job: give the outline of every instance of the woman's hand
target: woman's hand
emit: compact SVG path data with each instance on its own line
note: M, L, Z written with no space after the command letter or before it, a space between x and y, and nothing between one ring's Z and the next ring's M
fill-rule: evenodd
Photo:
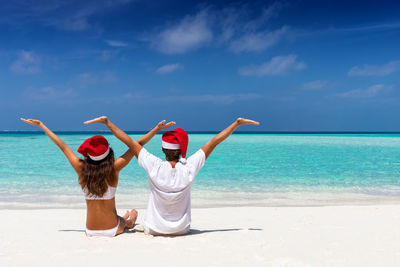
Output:
M159 122L157 126L156 126L159 130L164 129L165 129L172 126L176 124L176 122L172 121L168 123L164 123L166 122L166 120L162 120L164 121Z
M38 126L39 126L39 128L42 123L41 121L32 119L26 119L22 118L20 119L26 123L30 124L31 125Z
M255 121L243 118L238 118L236 122L240 125L252 124L259 125L260 123Z
M102 116L91 120L85 121L84 124L88 124L99 123L107 124L109 120L108 119L106 116Z

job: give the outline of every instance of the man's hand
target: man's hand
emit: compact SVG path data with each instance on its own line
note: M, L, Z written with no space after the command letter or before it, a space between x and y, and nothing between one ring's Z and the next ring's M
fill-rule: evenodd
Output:
M260 123L255 121L243 118L238 118L236 122L240 125L252 124L259 125Z
M84 124L88 124L99 123L107 124L109 120L108 119L106 116L102 116L91 120L85 121Z

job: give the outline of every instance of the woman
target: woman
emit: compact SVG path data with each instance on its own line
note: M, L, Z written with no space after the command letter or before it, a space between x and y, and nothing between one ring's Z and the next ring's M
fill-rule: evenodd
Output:
M133 228L138 214L136 210L127 211L123 218L117 215L115 204L115 194L118 181L119 173L130 161L134 155L133 150L129 149L120 157L114 160L114 154L107 141L103 136L97 135L88 139L79 147L78 152L84 156L84 160L79 159L72 150L55 134L50 130L39 120L27 119L20 119L29 124L40 127L45 133L63 152L78 175L79 183L85 196L87 205L86 234L89 236L107 236L111 237L123 233L125 228L129 229ZM148 133L137 141L143 146L158 132L175 124L175 122L170 122L166 124L164 120Z

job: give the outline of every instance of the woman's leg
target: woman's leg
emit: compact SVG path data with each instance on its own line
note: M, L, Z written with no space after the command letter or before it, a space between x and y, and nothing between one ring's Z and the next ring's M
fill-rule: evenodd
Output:
M137 210L133 209L129 212L128 210L126 213L123 217L118 216L120 221L118 229L116 235L118 235L124 232L125 228L127 229L131 229L134 227L138 214Z

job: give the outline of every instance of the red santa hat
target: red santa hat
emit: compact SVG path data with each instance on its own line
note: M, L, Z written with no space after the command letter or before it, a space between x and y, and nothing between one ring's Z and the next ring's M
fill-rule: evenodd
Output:
M165 132L162 136L162 148L174 150L176 150L180 149L182 157L181 162L184 163L186 162L186 155L188 143L188 135L183 129L179 128L176 129L172 131L169 131Z
M105 137L100 135L97 135L90 138L86 139L78 149L79 154L80 153L86 158L88 157L94 161L98 161L102 160L107 157L110 151L109 143L108 142Z

